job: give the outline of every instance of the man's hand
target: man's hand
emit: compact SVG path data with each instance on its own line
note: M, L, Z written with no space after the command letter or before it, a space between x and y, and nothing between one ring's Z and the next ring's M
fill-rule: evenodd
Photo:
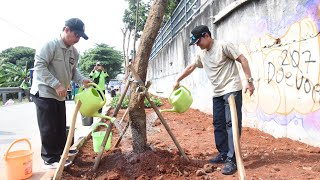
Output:
M250 97L254 92L255 88L253 84L254 83L247 83L245 87L245 93L246 93L248 89L250 93Z
M173 91L174 90L178 89L180 85L178 81L177 80L173 87Z
M61 84L55 89L58 96L62 97L66 97L67 95L67 89Z
M83 80L83 84L85 88L88 88L90 86L87 84L92 82L92 81L88 79L84 79L86 80Z

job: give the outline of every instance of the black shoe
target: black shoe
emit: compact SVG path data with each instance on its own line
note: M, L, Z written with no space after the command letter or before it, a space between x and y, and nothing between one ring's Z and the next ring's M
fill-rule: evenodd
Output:
M216 156L216 157L209 160L209 163L225 163L226 159L227 159L227 155L223 153L221 153Z
M229 156L226 160L226 163L222 171L222 174L226 175L230 175L234 174L237 170L237 167L236 162L234 162Z

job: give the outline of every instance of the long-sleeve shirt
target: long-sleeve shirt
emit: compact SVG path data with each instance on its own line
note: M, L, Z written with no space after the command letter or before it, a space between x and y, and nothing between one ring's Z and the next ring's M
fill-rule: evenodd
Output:
M85 77L81 75L77 68L76 69L79 57L79 54L75 47L71 46L68 49L60 36L48 42L43 46L40 49L36 50L34 66L34 70L32 87L30 92L35 95L39 91L39 97L52 98L56 99L60 101L64 101L65 97L58 96L55 89L61 84L67 89L68 85L70 84L71 80L79 84L82 84Z

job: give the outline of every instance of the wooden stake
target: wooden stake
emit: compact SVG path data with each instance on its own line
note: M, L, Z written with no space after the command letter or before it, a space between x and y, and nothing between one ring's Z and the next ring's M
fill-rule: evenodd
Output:
M96 158L95 159L95 163L93 167L93 171L96 171L98 169L100 161L101 161L102 155L104 151L105 147L106 144L108 139L113 126L113 123L110 123L110 125L108 127L105 135L99 150L99 152ZM121 107L122 102L131 83L132 82L128 80L126 84L125 89L119 100L117 105L112 115L112 117L116 117Z
M189 161L188 157L186 155L175 137L170 129L170 128L163 117L161 113L155 104L150 98L150 94L146 91L146 97L149 102L154 110L158 116L160 120L164 126L170 136L180 152L183 157L188 161Z
M148 92L148 88L146 88L144 92L148 101L149 101L152 107L158 116L160 120L169 134L175 144L183 157L188 161L190 160L188 158L181 147L173 134L170 129L168 125L164 119L161 113L157 107L154 103L150 98L150 94ZM140 86L145 87L139 76L135 70L132 65L129 65L128 67L130 70L133 77L138 83ZM148 86L150 86L150 81L149 84Z

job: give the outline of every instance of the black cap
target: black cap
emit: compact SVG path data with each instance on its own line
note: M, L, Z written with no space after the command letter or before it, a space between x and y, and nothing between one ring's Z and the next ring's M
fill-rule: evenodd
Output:
M80 19L76 18L72 18L70 19L65 22L65 26L68 26L71 30L76 32L78 35L82 37L86 40L88 39L88 37L85 33L85 26L84 24Z
M210 32L208 27L204 25L198 25L200 26L196 26L191 32L191 37L189 45L193 45L197 43L199 39L205 35L207 33L211 34L211 32Z

